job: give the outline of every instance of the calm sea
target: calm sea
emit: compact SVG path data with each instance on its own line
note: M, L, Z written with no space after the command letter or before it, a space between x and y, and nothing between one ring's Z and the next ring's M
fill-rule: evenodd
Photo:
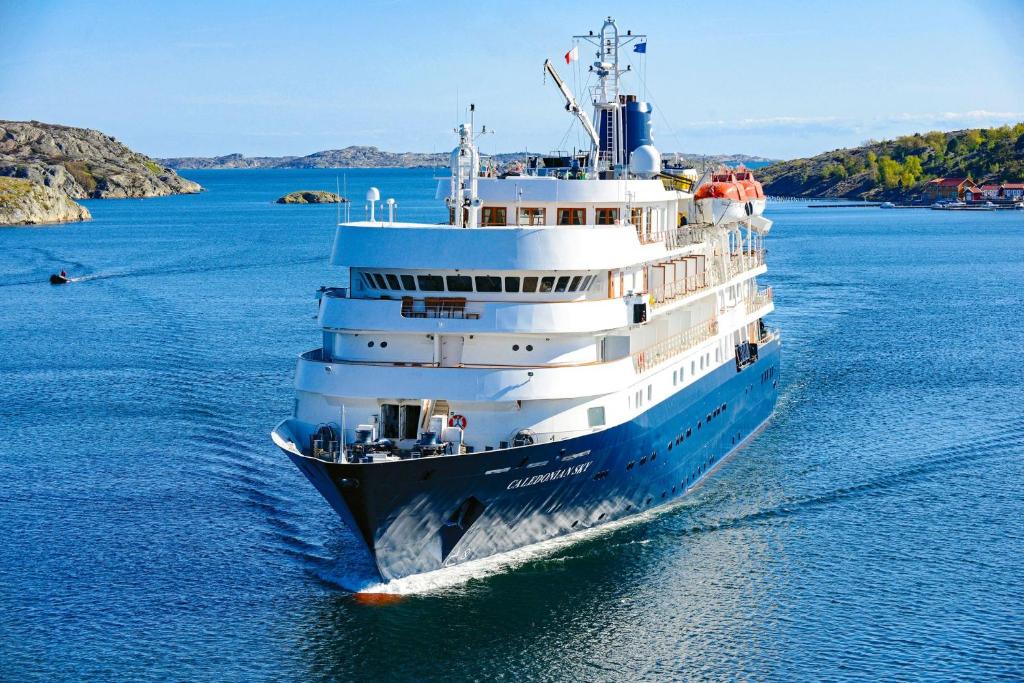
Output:
M398 201L399 219L443 220L430 170L274 171L185 172L209 190L195 197L87 202L95 221L67 226L0 230L0 680L736 680L1017 679L1024 671L1024 212L967 213L865 209L809 210L799 203L771 205L770 274L784 337L782 391L777 414L764 432L682 505L623 527L441 580L404 585L397 602L371 603L352 591L368 584L368 564L339 521L299 472L272 446L267 433L291 409L294 356L317 345L315 288L339 281L327 265L336 208L273 205L287 190L335 188L336 178L358 199L371 184ZM54 288L45 279L62 265L81 282Z

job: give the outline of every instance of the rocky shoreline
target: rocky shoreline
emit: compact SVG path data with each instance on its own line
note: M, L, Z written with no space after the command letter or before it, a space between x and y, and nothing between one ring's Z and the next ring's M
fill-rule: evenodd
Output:
M129 148L114 138L99 131L37 122L0 121L0 178L3 182L0 198L0 225L35 224L89 220L89 211L72 200L90 198L142 198L201 192L201 186L177 175L175 171Z

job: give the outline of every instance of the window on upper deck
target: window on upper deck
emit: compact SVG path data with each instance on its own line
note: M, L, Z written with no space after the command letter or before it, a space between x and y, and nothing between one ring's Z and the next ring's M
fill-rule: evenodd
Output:
M546 212L544 208L528 207L520 207L518 214L518 225L523 226L539 226L545 224Z
M475 276L476 291L481 292L502 292L502 278L495 276Z
M520 291L520 281L519 277L510 277L512 276L504 278L505 291L511 293L516 293Z
M490 207L484 206L481 211L481 225L486 226L503 226L507 224L507 211L506 207Z
M473 291L472 277L466 276L462 276L458 275L454 276L450 275L446 277L448 291L453 292L469 292Z
M559 208L557 211L557 225L583 225L585 221L585 216L586 210L583 208Z
M555 278L551 276L547 277L543 277L541 280L539 291L543 293L547 293L552 291L555 282Z
M565 292L568 287L570 276L562 276L558 278L557 283L555 289L556 292Z
M416 283L414 277L411 275L404 274L400 276L404 289L412 291L416 289Z
M377 287L369 273L360 273L361 277L365 286L372 289Z
M536 292L539 278L533 276L523 277L523 287L522 291L527 293L531 293Z
M582 278L582 276L574 276L569 286L569 291L577 291Z
M619 208L598 208L596 211L596 223L599 225L614 225L619 217Z
M643 217L643 208L633 208L631 212L631 216L630 221L632 225L637 226L641 226Z
M394 274L386 274L387 281L391 289L396 290L400 290L401 288L399 281L398 276Z
M420 275L416 277L420 290L432 292L444 291L444 282L442 276L430 275Z
M379 274L373 274L373 277L378 288L383 289L388 289L387 283L383 275Z

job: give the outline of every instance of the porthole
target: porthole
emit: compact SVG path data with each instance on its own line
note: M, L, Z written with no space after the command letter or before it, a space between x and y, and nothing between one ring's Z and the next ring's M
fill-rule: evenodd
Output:
M374 346L374 342L373 341L369 341L367 344L367 346L372 348Z
M579 520L577 520L572 523L571 528L575 528L579 523Z
M647 460L647 457L645 456L640 459L639 464L642 465L646 464Z
M512 347L513 352L514 351L518 351L520 347L519 346L518 344L514 344Z
M650 458L652 462L657 459L657 453L652 453L651 457Z
M533 346L531 345L527 345L525 348L527 352L529 352L533 351Z
M599 521L604 519L606 517L606 513L601 513L598 518Z
M382 341L380 344L381 349L382 348L386 348L388 346L388 342L387 341Z
M629 461L626 466L626 470L632 470L635 464L634 461Z
M687 439L688 438L692 435L692 428L687 428L686 435Z
M698 430L700 430L702 427L702 423L700 420L697 425Z

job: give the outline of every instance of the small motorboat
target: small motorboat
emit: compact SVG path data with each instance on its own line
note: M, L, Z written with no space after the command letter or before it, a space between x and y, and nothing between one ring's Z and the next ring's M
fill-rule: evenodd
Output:
M59 272L61 273L55 274L51 274L49 278L49 282L54 285L63 284L70 282L70 279L64 271Z

